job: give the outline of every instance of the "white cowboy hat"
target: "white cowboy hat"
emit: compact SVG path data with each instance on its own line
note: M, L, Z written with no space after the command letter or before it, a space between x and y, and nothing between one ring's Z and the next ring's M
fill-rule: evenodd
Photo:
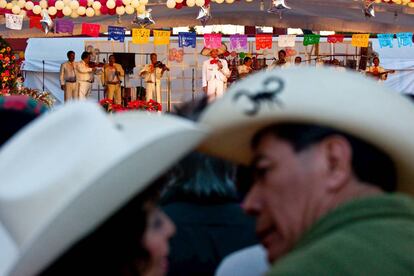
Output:
M356 73L338 72L334 70L309 68L297 68L255 74L231 86L223 98L215 102L201 115L200 123L210 127L211 134L200 147L202 151L243 164L249 164L252 158L251 145L252 137L262 128L280 122L310 123L328 126L343 131L360 138L380 148L392 158L397 168L398 184L399 190L414 194L414 186L412 182L414 178L414 105L406 98Z
M109 117L94 103L70 103L61 109L40 118L21 131L4 145L0 152L0 275L34 275L42 271L71 246L89 233L172 165L196 146L206 134L193 123L173 116L160 116L136 112L123 113Z
M218 50L218 55L220 55L224 54L227 50L226 44L222 43L220 48L216 48L217 52ZM210 56L210 52L214 49L204 47L201 52L201 55L206 56Z

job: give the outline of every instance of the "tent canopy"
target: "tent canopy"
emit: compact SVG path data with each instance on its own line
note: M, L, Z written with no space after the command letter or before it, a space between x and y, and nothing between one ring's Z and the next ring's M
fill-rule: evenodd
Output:
M280 28L298 28L314 30L326 30L352 32L393 33L413 30L414 24L414 9L403 5L387 4L375 4L376 16L372 18L365 18L362 8L362 1L344 0L286 0L286 4L292 9L283 12L281 17L277 14L266 13L271 1L265 0L265 9L260 11L260 1L246 2L242 0L229 4L223 4L211 3L211 10L212 18L207 24L231 24L253 26L272 26ZM179 10L175 9L168 9L164 3L150 3L147 8L152 8L152 16L156 23L150 28L157 28L201 25L197 18L199 8L195 7L191 8L185 7ZM81 22L94 22L102 25L101 31L105 30L108 25L132 27L131 22L134 16L122 16L119 23L116 16L101 16L90 18L82 17L74 19L75 25L74 35L81 35ZM45 35L40 29L29 29L29 21L24 21L23 31L5 29L4 18L0 22L0 32L3 37L38 37L67 36L67 34L51 34Z

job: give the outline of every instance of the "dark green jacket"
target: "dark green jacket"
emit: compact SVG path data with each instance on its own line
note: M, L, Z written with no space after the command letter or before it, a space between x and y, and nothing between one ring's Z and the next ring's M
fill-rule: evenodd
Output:
M274 264L268 275L377 275L414 275L414 198L398 194L389 194L362 199L358 199L345 204L332 211L317 222L303 237L292 251Z

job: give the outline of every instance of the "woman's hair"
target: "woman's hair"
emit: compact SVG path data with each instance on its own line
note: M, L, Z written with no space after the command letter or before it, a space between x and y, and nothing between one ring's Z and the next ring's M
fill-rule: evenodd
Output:
M165 188L162 198L162 203L165 204L176 201L193 201L200 204L209 203L217 203L237 200L238 196L234 183L235 173L235 167L230 163L226 161L208 156L198 153L192 153L181 161L172 171L172 180L170 185Z
M295 151L299 152L311 146L320 142L329 136L336 135L344 137L349 143L352 149L352 168L355 175L359 180L376 186L387 192L391 192L396 190L397 180L397 175L395 165L391 158L380 149L360 139L332 128L308 124L302 124L284 123L270 126L258 132L252 140L252 148L256 147L264 135L271 134L290 143Z
M151 185L132 199L91 233L76 243L45 270L40 275L123 275L127 276L134 275L142 275L146 272L152 262L149 253L143 246L143 239L147 224L147 217L149 213L148 206L153 205L157 202L159 196L159 192L164 182L164 177L161 177Z

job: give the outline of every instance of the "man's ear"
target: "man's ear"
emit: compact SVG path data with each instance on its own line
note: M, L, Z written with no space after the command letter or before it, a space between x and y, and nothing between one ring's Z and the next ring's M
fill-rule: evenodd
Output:
M328 191L337 191L341 189L351 179L353 175L352 166L352 150L351 146L349 142L345 137L338 135L334 135L328 137L324 139L320 145L323 153L326 164L327 183L327 187Z

